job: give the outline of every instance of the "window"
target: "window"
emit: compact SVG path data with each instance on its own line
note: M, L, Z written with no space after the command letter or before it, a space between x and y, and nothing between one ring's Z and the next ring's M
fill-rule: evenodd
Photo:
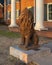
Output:
M21 0L16 0L18 2Z
M49 3L47 6L47 19L48 21L52 21L52 3Z
M10 4L11 4L11 0L7 0L7 5Z
M16 18L18 18L20 14L20 10L16 10Z
M7 11L7 19L11 19L11 12L9 11Z
M44 4L44 21L47 21L47 4Z

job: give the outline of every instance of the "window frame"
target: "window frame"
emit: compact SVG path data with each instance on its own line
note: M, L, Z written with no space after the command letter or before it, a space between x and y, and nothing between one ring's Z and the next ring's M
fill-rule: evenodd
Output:
M8 20L11 19L11 12L9 11L7 11L7 18Z
M16 11L16 18L17 20L20 15L20 11L21 10L16 10ZM19 16L17 16L18 13L17 12L19 11Z
M7 0L6 2L8 6L9 5L11 4L11 0Z
M50 18L49 20L49 5L52 5L52 3L48 3L47 6L47 21L51 21L50 22L52 21Z

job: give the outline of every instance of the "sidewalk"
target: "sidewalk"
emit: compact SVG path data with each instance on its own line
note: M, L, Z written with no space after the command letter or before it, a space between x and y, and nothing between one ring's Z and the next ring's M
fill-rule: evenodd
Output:
M17 60L10 60L9 57L10 57L9 54L9 50L10 46L15 45L19 45L17 44L21 43L21 38L9 38L4 36L0 36L0 65L19 65L16 63L19 63L15 61ZM42 44L44 45L45 43L47 46L47 42L48 44L50 41L50 45L52 43L52 39L48 38L46 38L40 37L39 40L40 38L39 43L39 44L43 45ZM5 26L0 26L0 30L4 30L5 31L9 29ZM51 46L52 48L52 45ZM22 64L21 63L21 65L22 65Z
M0 25L0 30L5 30L3 31L8 30L8 26L4 25Z

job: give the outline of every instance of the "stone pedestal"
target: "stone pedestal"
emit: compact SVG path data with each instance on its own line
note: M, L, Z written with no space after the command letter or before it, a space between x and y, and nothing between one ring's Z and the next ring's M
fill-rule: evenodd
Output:
M37 50L26 50L28 51L23 50L17 46L14 46L10 47L10 55L14 56L14 57L18 58L22 61L27 64L28 63L32 62L34 58L36 61L36 58L43 56L46 56L50 54L50 49L45 47L41 47Z

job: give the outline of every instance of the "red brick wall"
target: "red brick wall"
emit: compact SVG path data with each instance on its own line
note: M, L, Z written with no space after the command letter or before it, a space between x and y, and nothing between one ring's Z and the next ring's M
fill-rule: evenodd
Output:
M3 10L4 9L0 8L0 18L3 18Z
M21 2L20 2L16 2L16 9L20 9L20 3L21 3L21 11L27 7L32 6L33 8L34 4L34 0L21 0ZM47 22L44 22L44 25L45 27L52 26L52 21L51 23ZM52 0L44 0L44 4L51 3L52 3ZM8 5L7 8L8 11L11 11L11 5ZM16 21L17 21L17 20L16 19Z
M7 11L11 11L11 5L9 5L11 4L7 5Z
M30 6L34 6L34 0L21 0L21 10L25 9L25 8Z
M33 8L34 4L34 0L21 0L21 11L27 7L32 6ZM20 2L16 2L16 9L20 9ZM52 0L44 0L45 5L47 3L52 3ZM7 10L11 11L11 5L8 5L7 8Z
M19 9L20 9L20 2L16 2L16 10Z
M27 7L32 6L33 8L34 4L34 0L21 0L21 5L20 2L16 2L16 9L20 9L20 4L21 6L21 11ZM7 10L10 11L11 11L11 5L7 5Z
M44 0L45 5L47 3L52 3L52 0Z

